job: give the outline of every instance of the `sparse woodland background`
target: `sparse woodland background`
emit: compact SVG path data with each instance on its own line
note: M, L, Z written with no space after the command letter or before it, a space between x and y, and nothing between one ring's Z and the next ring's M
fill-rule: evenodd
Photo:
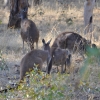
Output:
M71 67L65 74L61 75L53 72L55 70L53 67L51 76L45 76L45 74L41 72L38 75L36 70L32 72L30 86L27 87L26 84L22 84L19 90L9 91L7 94L0 94L0 100L53 100L100 100L100 65L99 60L94 57L88 59L88 57L85 62L78 53L72 55L72 62ZM34 6L34 4L32 4L32 0L29 0L29 4L32 6L28 9L28 18L35 22L40 32L39 47L41 50L42 48L42 43L41 41L44 37L47 41L51 38L52 38L51 46L57 34L67 31L72 31L76 32L81 35L87 39L90 39L90 34L84 35L84 33L83 10L84 0L42 0L42 3L38 6ZM15 69L15 64L20 65L21 60L24 55L22 52L22 40L20 36L20 30L16 29L17 30L11 29L7 29L7 25L9 16L9 7L4 9L3 6L3 0L0 0L0 52L0 87L5 88L10 84L13 83L18 82L19 76L19 74L16 74ZM95 0L97 1L94 9L93 22L93 37L92 42L96 44L99 49L100 45L100 14L100 0ZM25 43L25 49L26 54L29 50L30 51L29 47ZM80 73L79 70L82 70L82 68L87 70ZM66 73L70 71L70 75ZM44 63L44 68L46 67ZM6 71L6 76L5 74Z

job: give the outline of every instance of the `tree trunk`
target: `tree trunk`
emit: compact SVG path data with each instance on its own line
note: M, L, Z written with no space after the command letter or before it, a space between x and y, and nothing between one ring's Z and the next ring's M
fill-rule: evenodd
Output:
M28 9L29 3L28 5L28 0L10 0L10 14L8 24L8 28L15 28L13 29L18 28L20 28L20 22L21 22L20 18L17 18L16 16L20 11L21 9L25 10L24 9ZM27 10L27 11L28 11L29 10ZM26 13L27 13L27 12L26 11ZM27 16L26 17L27 19Z

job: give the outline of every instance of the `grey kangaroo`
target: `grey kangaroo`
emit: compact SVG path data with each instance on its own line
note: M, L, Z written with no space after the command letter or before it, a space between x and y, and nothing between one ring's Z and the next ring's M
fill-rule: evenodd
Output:
M28 19L24 16L26 16L26 13L27 9L20 9L22 10L18 13L20 14L16 14L18 15L16 16L21 18L21 35L23 42L23 50L24 48L24 41L27 42L30 47L31 50L35 49L34 48L34 42L36 42L36 47L38 50L38 45L39 35L39 31L36 26L36 25L33 21Z
M71 57L71 55L68 49L62 49L58 47L58 49L57 47L53 53L52 55L51 52L53 48L51 46L50 50L50 54L52 57L52 64L57 66L57 73L58 71L58 66L61 66L61 72L62 74L65 70L66 72L66 65L69 66L70 66L71 61L70 63ZM44 39L41 41L43 42L44 50L47 50L45 49L49 47L49 44L46 43ZM64 65L65 65L65 69L63 70ZM49 73L51 69L52 68L49 68ZM50 67L52 67L51 65Z
M35 65L34 67L34 64L38 65L38 69L40 69L41 71L44 62L47 61L47 69L47 73L50 73L48 71L49 69L48 68L51 68L52 64L52 63L51 59L52 60L49 51L50 53L50 46L49 45L51 40L46 43L48 46L47 48L46 46L46 50L44 46L44 50L35 49L26 54L22 59L20 65L20 80L23 80L24 77L27 71L28 73L30 69L34 69Z

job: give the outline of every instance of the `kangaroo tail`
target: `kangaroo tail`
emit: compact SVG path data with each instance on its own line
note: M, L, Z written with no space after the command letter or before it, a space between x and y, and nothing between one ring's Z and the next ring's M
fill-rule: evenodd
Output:
M52 68L52 58L51 58L48 64L47 68L47 72L49 75Z

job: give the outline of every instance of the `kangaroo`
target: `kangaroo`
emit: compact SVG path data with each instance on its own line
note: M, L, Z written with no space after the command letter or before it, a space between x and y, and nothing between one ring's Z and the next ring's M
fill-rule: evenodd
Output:
M40 70L41 70L44 62L46 61L47 63L47 72L49 75L49 70L51 69L48 69L53 67L51 67L52 65L52 60L50 54L50 48L49 43L50 45L51 40L46 43L45 44L49 45L45 47L44 46L44 50L35 49L27 53L22 59L20 63L20 82L18 84L17 83L15 87L11 87L1 90L0 89L0 93L6 92L5 93L9 91L7 90L11 90L15 88L19 88L17 87L19 86L21 81L24 79L26 72L28 72L32 70L33 68L34 70L35 64L39 66L36 67ZM44 42L44 41L45 40L41 41Z
M35 49L26 54L22 59L20 65L20 80L23 80L24 77L26 72L29 72L30 69L34 69L35 65L34 67L34 64L38 64L38 69L40 69L41 71L44 62L47 61L47 68L50 68L52 66L51 62L52 64L51 59L51 57L49 52L50 50L50 46L49 45L51 41L51 40L46 43L46 44L49 46L45 48L44 46L44 50ZM50 69L47 69L47 73L49 73L48 70Z
M23 51L24 49L24 41L27 42L30 47L31 50L35 49L34 48L34 42L36 42L36 49L38 49L38 45L39 35L39 31L36 26L36 25L33 21L28 19L24 16L26 16L26 13L27 9L22 9L18 15L17 16L21 18L21 37L23 41Z
M58 71L58 66L62 65L61 66L61 73L65 72L66 70L66 64L69 68L70 64L70 60L71 54L70 55L69 50L58 48L54 51L54 52L52 60L53 65L56 65L57 67L57 73ZM65 64L65 69L63 69L64 67ZM69 59L69 60L68 61L68 59Z
M77 51L78 52L82 55L86 52L87 46L91 46L92 45L93 48L94 46L95 45L96 48L96 45L95 44L91 44L92 43L88 41L90 40L87 40L80 35L74 32L64 32L60 34L59 34L54 41L52 45L52 49L51 54L53 54L53 53L57 47L59 47L63 49L65 48L70 49L68 50L74 53Z
M67 49L62 49L58 47L58 48L55 49L52 55L52 64L57 66L57 73L58 71L58 66L62 65L61 66L61 73L65 72L66 70L66 65L69 66L70 66L71 61L70 63L70 61L71 55L68 49L66 50ZM44 49L45 51L47 47L48 49L49 44L46 44L44 38L42 41L43 43L44 48L45 47ZM51 52L53 48L51 47L49 52ZM63 67L65 64L65 68L63 71ZM48 69L50 69L49 71L50 73L51 68ZM50 67L52 67L51 65ZM50 55L51 55L51 54L50 53Z

